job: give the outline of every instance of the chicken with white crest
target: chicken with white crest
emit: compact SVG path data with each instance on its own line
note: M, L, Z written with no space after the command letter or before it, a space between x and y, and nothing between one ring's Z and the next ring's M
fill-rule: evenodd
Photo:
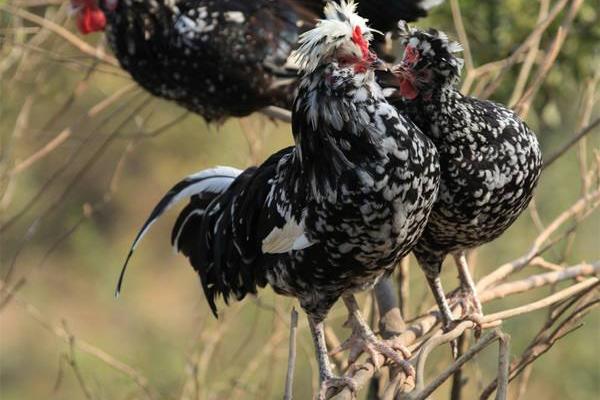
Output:
M323 321L333 305L341 296L349 309L353 333L350 342L371 354L375 361L384 359L400 365L408 375L415 374L401 347L378 339L360 316L353 293L369 288L392 271L396 262L410 251L423 231L438 191L439 168L435 146L413 124L402 117L386 100L373 74L380 62L368 47L372 34L364 19L356 14L354 2L329 3L325 10L325 19L318 22L315 28L302 35L295 56L302 73L293 109L292 128L296 144L273 155L260 166L240 172L222 167L192 175L176 185L159 203L136 238L132 250L149 227L166 209L184 197L192 198L177 220L172 235L173 245L186 256L199 275L210 307L216 315L216 297L241 299L268 284L279 294L296 297L306 313L316 347L323 397L328 389L354 385L351 379L334 377L325 343Z

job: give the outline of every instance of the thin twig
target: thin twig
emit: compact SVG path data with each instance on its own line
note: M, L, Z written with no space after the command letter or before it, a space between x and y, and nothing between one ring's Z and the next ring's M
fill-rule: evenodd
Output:
M515 282L511 282L496 286L487 290L480 296L480 300L485 302L491 299L495 299L502 298L509 294L515 294L527 291L577 277L596 274L600 274L600 261L590 264L584 263L556 271L531 276Z
M490 325L498 324L501 320L510 318L537 310L541 308L549 306L596 285L598 282L598 278L590 278L585 281L569 287L561 291L540 300L524 306L485 316L483 319L483 324ZM439 314L433 312L437 309L431 309L429 315L421 319L407 328L407 330L394 339L396 342L405 346L410 346L430 332L434 326L438 324L440 320ZM351 376L359 388L365 385L372 377L375 372L375 368L371 362L366 362L354 373ZM517 282L512 290L505 287L502 292L496 292L494 296L506 296L514 292L517 293L521 292L523 284L530 281L530 277ZM532 279L541 286L557 282L561 280L571 279L570 273L566 273L555 277L555 279L548 279L546 274L542 274L546 279ZM344 400L351 399L352 394L349 390L345 389L332 398L338 400ZM455 331L457 328L463 330L475 326L471 321L465 321L466 327L460 324L452 331L448 333L449 337L455 334L459 336ZM492 296L488 296L485 291L479 295L482 302L493 300ZM588 273L594 273L596 270L592 268L584 270ZM456 317L460 314L460 307L456 307L455 312Z
M597 127L600 123L600 117L599 117L578 132L573 136L557 151L547 158L544 162L543 169L547 168L557 160L573 146L589 133Z
M424 400L451 376L454 372L460 368L488 345L499 337L500 331L496 329L488 333L478 341L450 366L440 374L436 376L434 380L426 387L415 394L410 396L410 400ZM430 339L431 345L427 344L425 349L422 350L423 354L423 359L419 356L417 371L418 381L423 374L419 372L424 370L424 366L427 354L435 347L442 344L448 343L456 338L464 332L464 330L473 326L472 322L467 321L462 323L450 332L446 334Z
M280 121L286 123L291 123L292 121L291 111L286 109L274 106L269 106L260 111L262 114L272 119Z
M600 305L600 299L594 298L593 294L594 286L590 288L574 297L565 308L569 308L575 304L582 303L582 305L578 307L573 311L554 329L552 329L553 325L558 321L562 313L558 315L552 315L520 357L511 363L509 370L509 381L511 381L519 375L522 371L527 371L529 366L537 359L551 349L556 342L581 326L578 321L593 308ZM480 400L486 400L496 388L498 384L498 379L494 379L483 391L480 396ZM591 301L587 299L591 297Z
M540 33L545 31L569 2L569 0L559 0L550 11L545 19L536 25L529 35L510 56L502 60L480 66L473 71L474 76L491 71L497 70L498 72L494 79L485 89L482 93L482 98L487 98L493 93L494 93L502 80L504 74L511 66L515 64L536 39L536 38Z
M506 400L508 391L508 381L509 369L510 353L509 349L510 337L507 333L500 332L498 337L499 339L499 352L498 375L497 374L498 387L496 393L496 400Z
M298 322L298 313L294 306L291 311L290 320L290 333L289 344L288 365L286 377L285 389L284 396L284 400L292 400L293 396L293 386L294 372L296 360L296 342Z
M51 323L46 320L41 312L33 305L25 302L17 296L15 296L15 303L23 307L27 313L32 318L47 330L55 335L66 343L83 352L103 362L115 370L123 374L132 380L141 390L146 398L151 399L155 398L151 389L148 385L148 380L139 372L135 369L95 346L70 334L62 327ZM0 282L0 287L4 286L4 282Z
M12 175L16 175L25 170L35 163L39 161L49 154L68 139L72 135L75 125L80 125L84 120L93 118L113 104L127 93L135 89L136 85L134 84L130 84L113 93L112 95L107 97L94 106L90 108L86 114L76 123L64 129L50 141L23 161L16 165L10 173Z
M546 56L541 65L532 83L515 106L514 109L521 117L526 117L535 95L544 81L549 72L554 65L560 51L571 29L574 20L579 10L583 3L583 0L572 0L570 8L557 32L553 41L549 47Z
M463 377L463 369L459 368L453 375L452 380L452 384L450 396L450 400L461 400L462 396L462 390L466 381ZM458 358L464 354L467 340L467 335L460 335L457 340L457 346L458 350L457 354Z
M98 50L88 44L66 29L47 19L46 19L22 9L14 7L8 4L0 4L0 9L39 25L60 36L75 47L81 52L97 59L112 66L118 67L119 65L118 61L113 57L98 51Z
M480 279L477 285L477 289L480 293L485 289L493 285L525 267L532 259L538 256L543 244L549 239L551 235L561 227L568 220L579 213L584 209L590 206L591 202L600 199L600 189L584 197L581 198L558 216L548 225L544 231L540 233L527 253L523 256L513 261L502 265L489 274Z
M464 61L467 74L471 72L474 68L468 37L466 33L458 0L450 0L451 11L455 28L460 42L463 48Z
M513 107L521 97L526 84L529 77L539 51L539 47L543 32L539 32L532 40L531 46L521 68L511 96L508 102L509 107ZM540 5L537 24L542 21L548 16L549 0L540 0Z
M592 286L596 286L600 280L597 278L590 278L586 280L555 293L555 294L529 304L487 315L482 318L484 324L503 320L517 316L550 306Z

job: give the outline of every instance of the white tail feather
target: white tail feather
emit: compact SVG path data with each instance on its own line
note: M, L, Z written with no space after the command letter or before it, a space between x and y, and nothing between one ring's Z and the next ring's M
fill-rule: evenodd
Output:
M207 169L191 175L181 181L171 188L155 207L139 231L130 248L129 252L122 269L117 285L115 296L119 295L125 271L131 257L137 246L152 226L164 212L183 199L188 198L203 193L220 193L225 191L242 171L235 168L219 166L211 169Z

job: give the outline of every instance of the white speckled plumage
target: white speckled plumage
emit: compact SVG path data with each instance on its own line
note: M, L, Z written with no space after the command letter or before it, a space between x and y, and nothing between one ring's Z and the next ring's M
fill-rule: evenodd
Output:
M463 95L456 87L463 61L453 53L460 51L460 46L448 40L446 34L433 30L404 29L406 49L402 63L396 67L397 86L401 97L395 104L400 111L418 125L435 143L440 156L441 180L439 195L426 228L414 250L418 261L431 283L439 277L441 265L447 254L460 254L497 238L510 226L528 205L541 172L542 160L540 147L535 135L513 111L500 104ZM474 294L474 288L462 288Z
M386 100L372 70L376 63L368 47L368 29L363 37L351 23L358 18L342 18L352 34L341 41L332 40L339 31L318 29L317 33L336 45L315 53L312 47L301 47L317 60L304 64L292 115L292 129L296 145L275 153L260 166L245 170L225 185L217 184L217 190L207 192L194 190L190 202L180 215L173 229L172 240L198 273L210 307L216 315L216 297L222 297L226 303L232 297L238 300L268 284L278 293L296 297L308 315L318 352L321 381L331 383L333 375L323 348L322 323L329 310L339 298L370 287L394 268L396 262L412 249L424 229L438 191L440 170L435 146L415 125L400 115ZM178 196L171 191L157 206L143 230ZM192 186L185 180L174 187L184 191Z

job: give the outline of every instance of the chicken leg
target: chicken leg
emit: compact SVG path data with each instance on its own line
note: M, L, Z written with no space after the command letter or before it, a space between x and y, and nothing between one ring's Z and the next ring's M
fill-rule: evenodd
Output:
M481 328L482 306L477 296L475 284L471 276L466 258L465 251L458 251L454 256L459 276L460 286L459 291L455 298L462 308L462 319L471 321L475 323L477 328L476 335L480 334ZM447 331L451 330L455 322L448 300L446 298L439 275L434 276L427 276L427 280L441 313L443 329ZM456 358L458 354L457 341L451 341L452 356Z
M356 383L350 378L342 377L338 377L333 374L329 358L325 340L323 321L315 318L309 314L307 314L309 324L315 348L319 369L319 374L320 388L318 398L320 400L325 400L327 392L330 388L335 390L347 387L354 393L356 391Z
M463 315L474 322L479 323L483 314L482 310L482 306L478 298L475 285L470 273L465 251L460 251L454 254L454 258L458 271L460 283L460 291L458 295L458 300L462 307Z

